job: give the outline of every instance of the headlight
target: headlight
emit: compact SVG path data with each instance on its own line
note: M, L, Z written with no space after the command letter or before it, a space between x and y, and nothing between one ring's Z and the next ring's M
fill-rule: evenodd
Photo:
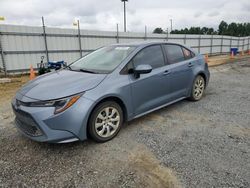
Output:
M65 98L53 100L43 101L32 102L27 106L34 107L55 107L54 115L55 114L56 114L64 111L70 107L81 97L83 93L80 94Z

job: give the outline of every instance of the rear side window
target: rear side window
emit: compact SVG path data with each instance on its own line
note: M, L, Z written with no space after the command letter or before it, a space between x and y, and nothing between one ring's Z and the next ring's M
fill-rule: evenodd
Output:
M185 59L192 59L190 58L194 57L193 51L192 53L190 50L189 50L183 47L182 48L184 55Z
M168 61L171 64L177 63L182 61L185 60L185 59L182 48L180 47L182 46L176 45L164 45L164 48L166 52Z
M161 47L158 45L153 45L155 46L150 46L143 49L133 58L132 62L134 66L135 67L142 64L147 64L151 65L153 69L156 68L160 67L165 65L164 60L164 58Z

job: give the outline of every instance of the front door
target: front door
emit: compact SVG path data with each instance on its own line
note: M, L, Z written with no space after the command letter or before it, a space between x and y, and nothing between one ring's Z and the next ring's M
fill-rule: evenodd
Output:
M132 97L132 101L134 109L134 114L135 116L143 113L155 108L168 102L169 100L169 90L168 79L169 75L166 69L166 66L161 46L159 45L153 45L143 49L132 59L130 63L135 67L141 64L146 64L151 65L153 69L152 72L145 74L141 74L139 78L135 78L133 74L130 74Z

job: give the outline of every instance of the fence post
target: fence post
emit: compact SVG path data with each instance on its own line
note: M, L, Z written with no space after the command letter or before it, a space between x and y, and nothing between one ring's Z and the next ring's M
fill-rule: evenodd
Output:
M250 50L250 37L248 37L248 50Z
M119 42L119 26L117 22L116 27L116 40L118 44Z
M167 31L166 35L167 33L166 40L167 42L168 40L168 29L167 27Z
M184 36L184 43L186 46L186 33Z
M240 51L239 46L240 48L239 42L240 44L240 38L238 36L238 44L237 42L238 51Z
M220 50L220 54L222 54L223 44L223 36L222 34L221 43Z
M230 42L230 46L229 53L231 51L232 45L232 37L231 35Z
M199 35L198 42L198 53L200 53L201 40L201 35Z
M145 24L145 36L144 40L147 40L147 26Z
M4 57L4 53L3 48L1 44L1 31L0 34L0 46L1 56L3 67L5 77L7 74L6 66Z
M211 36L210 49L210 56L212 53L213 41L213 33Z
M245 42L245 38L243 38L243 42L242 51L244 51Z
M45 44L45 48L46 54L47 62L49 62L49 57L47 44L46 33L44 19L44 17L42 17L42 23L43 27L42 25L43 29L43 35Z
M77 20L78 30L78 35L79 45L80 59L82 57L82 53L81 40L80 26L80 24L79 20Z

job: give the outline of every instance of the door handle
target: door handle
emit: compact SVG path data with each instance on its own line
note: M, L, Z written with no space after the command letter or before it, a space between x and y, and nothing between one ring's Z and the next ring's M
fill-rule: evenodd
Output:
M193 65L190 61L188 64L188 67L192 67Z
M170 74L171 71L169 70L165 70L163 74L163 75L167 75Z

